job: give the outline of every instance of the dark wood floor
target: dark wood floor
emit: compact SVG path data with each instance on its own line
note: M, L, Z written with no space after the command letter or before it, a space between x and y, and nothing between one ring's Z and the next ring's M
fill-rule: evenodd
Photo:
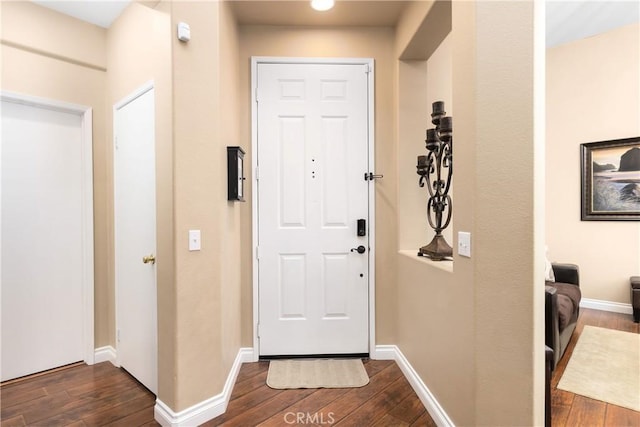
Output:
M65 369L4 384L0 388L0 421L2 426L86 426L109 425L128 427L153 424L158 425L153 418L153 408L156 397L124 371L115 367L108 361L91 366L83 364Z
M242 366L232 393L232 397L225 414L205 424L207 426L281 426L299 423L309 425L374 426L436 426L395 362L365 360L365 367L370 377L370 383L363 388L349 389L274 390L265 385L269 362L248 363ZM0 422L2 426L125 426L158 425L153 418L154 395L147 390L124 371L104 362L93 366L81 365L5 384L0 387Z
M205 427L218 426L282 426L299 424L312 425L356 426L436 426L395 362L366 360L364 364L371 381L366 387L345 389L320 389L274 390L265 385L269 362L261 362L243 365L232 393L232 397L225 414L204 424Z
M634 411L557 389L557 385L560 380L583 328L587 325L636 333L640 333L640 324L634 323L631 315L607 312L589 309L580 309L580 315L577 326L565 353L553 374L551 383L552 389L552 427L596 426L609 427L640 426L640 412Z
M371 379L367 386L355 389L287 390L283 391L270 389L265 384L269 362L252 363L243 365L238 376L227 411L224 415L208 422L204 426L277 426L292 425L298 417L308 425L371 426L435 426L395 362L366 360L364 364ZM124 371L104 362L93 366L81 365L5 384L0 387L0 425L5 426L96 426L101 425L124 426L158 426L153 419L154 396ZM583 327L587 325L640 333L639 325L633 322L631 316L581 308L579 323L566 353L552 376L552 410L553 426L600 426L605 427L640 426L640 413L560 390L556 388Z

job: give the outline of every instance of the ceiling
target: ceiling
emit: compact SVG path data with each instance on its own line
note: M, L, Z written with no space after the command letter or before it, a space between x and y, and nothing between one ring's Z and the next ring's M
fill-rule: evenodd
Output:
M232 0L232 7L240 24L249 25L342 26L391 26L395 25L408 1L337 0L335 8L326 12L316 12L311 9L307 0L290 0L280 1L258 0ZM595 1L590 0L570 1L547 0L546 16L547 48L575 40L595 35L618 27L640 21L640 4L639 0ZM36 3L105 28L109 27L131 0L31 0Z
M112 23L129 4L131 0L111 0L107 1L83 0L69 0L65 1L49 0L30 0L35 3L62 13L105 28L108 28Z
M640 21L640 1L636 0L628 1L561 1L547 0L546 9L546 25L547 47L551 47L591 36Z
M368 1L362 0L336 1L335 7L329 11L319 12L312 9L309 1L262 1L238 0L232 2L232 8L235 12L236 18L241 25L270 25L293 26L395 26L404 8L411 1Z
M318 12L311 9L309 0L287 0L281 1L259 0L231 0L232 8L240 25L320 26L394 26L397 22L403 9L411 1L392 0L388 1L374 0L338 0L334 8L325 12ZM132 0L30 0L35 3L107 29Z

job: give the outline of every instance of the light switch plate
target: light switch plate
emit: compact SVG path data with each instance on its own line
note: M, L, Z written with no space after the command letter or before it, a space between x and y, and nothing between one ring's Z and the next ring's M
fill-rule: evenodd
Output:
M468 232L458 232L458 254L465 257L471 257L471 234Z
M199 251L201 248L201 234L200 230L189 230L189 251Z

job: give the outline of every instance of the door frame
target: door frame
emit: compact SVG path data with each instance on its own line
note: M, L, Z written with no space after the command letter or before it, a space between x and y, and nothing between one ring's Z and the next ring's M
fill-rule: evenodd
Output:
M93 173L93 149L92 108L87 106L14 92L2 90L0 94L1 101L72 114L79 116L81 120L81 187L81 198L82 220L81 226L82 254L82 305L84 362L89 365L94 364L95 358L94 335L94 248Z
M117 129L118 125L117 120L117 111L134 101L148 92L155 89L155 85L154 80L150 80L134 90L113 105L112 114L113 128L112 136L113 172L114 228L114 240L117 227L117 215L114 213L117 208L116 203L116 182L117 164L116 141ZM117 271L118 267L117 260L117 249L114 244L114 265L115 323L116 338L115 336L116 356L114 363L116 367L121 367L120 356L118 351L119 343L120 318L119 311L119 285ZM157 326L157 267L155 267L155 274L156 304L155 309L156 311L156 328ZM157 359L156 362L156 388L158 385L158 376ZM156 226L156 248L154 252L157 254L157 223ZM157 336L156 338L156 358L158 353ZM157 216L157 193L156 196L156 205L155 207ZM154 115L154 127L156 118ZM154 146L154 157L156 151ZM157 184L157 175L156 177L156 186Z
M375 93L374 58L324 58L302 57L274 57L252 56L251 61L251 133L252 189L252 233L253 295L253 361L258 361L260 352L259 347L258 331L259 311L259 282L257 256L258 246L258 204L257 179L258 127L257 92L258 64L322 64L345 65L361 65L368 68L368 100L367 104L368 134L367 138L369 171L363 171L363 180L365 172L374 172L375 164L375 128L374 99ZM369 307L368 313L369 337L369 353L372 358L375 354L376 345L375 338L375 207L375 187L370 186L373 182L369 181L368 201L369 225L368 277Z

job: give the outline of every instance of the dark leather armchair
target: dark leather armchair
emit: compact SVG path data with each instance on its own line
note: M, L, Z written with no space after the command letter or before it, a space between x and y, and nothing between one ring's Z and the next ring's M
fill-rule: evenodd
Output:
M577 265L571 264L561 264L555 263L551 265L555 276L555 282L546 282L545 291L545 344L553 350L553 366L554 368L565 352L577 323L581 294L579 286L579 270Z

